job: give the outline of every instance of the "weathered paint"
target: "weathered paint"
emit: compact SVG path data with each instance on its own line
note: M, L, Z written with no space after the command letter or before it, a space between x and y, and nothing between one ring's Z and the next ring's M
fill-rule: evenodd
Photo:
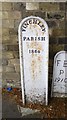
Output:
M48 60L49 46L49 42L48 27L45 21L39 17L31 16L32 17L28 17L22 20L19 26L19 43L20 59L21 76L22 91L23 101L24 104L25 102L24 100L26 99L26 103L27 102L42 103L40 104L46 103L47 106L48 102ZM22 68L23 65L23 70Z
M67 52L65 51L61 51L57 53L54 58L54 64L53 75L52 88L52 96L57 97L67 97Z

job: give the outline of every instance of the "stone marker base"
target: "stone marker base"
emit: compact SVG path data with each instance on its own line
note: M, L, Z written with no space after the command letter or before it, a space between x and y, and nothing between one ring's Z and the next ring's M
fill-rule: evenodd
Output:
M51 96L56 97L67 97L67 94L61 93L53 93L53 95Z
M33 110L29 108L25 108L18 105L17 106L19 111L21 112L23 118L24 117L29 116L30 115L34 115L35 117L35 114L38 114L39 117L40 111L40 110L35 109ZM32 116L30 116L30 117L31 117Z

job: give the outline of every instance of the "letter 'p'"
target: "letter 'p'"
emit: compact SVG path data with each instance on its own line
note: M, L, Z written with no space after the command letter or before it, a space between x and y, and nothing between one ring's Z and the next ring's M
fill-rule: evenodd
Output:
M60 70L60 74L59 75L63 74L65 72L62 70Z

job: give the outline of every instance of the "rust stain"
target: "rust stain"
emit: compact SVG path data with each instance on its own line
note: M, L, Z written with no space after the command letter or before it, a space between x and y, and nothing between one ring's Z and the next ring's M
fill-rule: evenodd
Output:
M37 26L35 23L34 25L35 29Z
M37 43L35 42L31 42L30 46L31 48L36 47Z
M40 56L38 56L38 61L42 62L40 61L42 61L42 57Z
M43 37L44 36L44 32L42 32Z
M43 44L38 44L37 49L39 50L43 50L42 45Z
M36 66L36 60L35 59L31 61L31 65L32 77L34 81L35 79L35 72L36 68L35 70Z
M35 65L35 61L33 59L32 61L32 65Z
M38 57L38 74L42 73L41 72L41 67L42 69L41 63L42 65L42 59L43 59L41 55L39 56Z
M36 76L39 80L39 76L41 73L42 65L41 67L42 61L42 56L38 55L39 56L35 56L32 58L31 65L31 69L32 79L35 80Z
M38 50L43 50L42 45L41 43L33 42L31 42L30 47Z

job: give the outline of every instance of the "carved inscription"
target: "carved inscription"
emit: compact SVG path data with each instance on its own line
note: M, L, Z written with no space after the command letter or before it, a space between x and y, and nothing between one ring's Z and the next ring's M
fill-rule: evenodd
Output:
M49 43L48 26L46 22L41 18L39 17L31 16L29 17L28 17L22 20L20 27L20 38L22 38L18 41L21 41L21 47L23 55L21 55L21 58L20 58L23 65L23 68L20 64L21 68L21 70L24 70L20 72L22 73L20 74L23 74L23 80L21 81L22 83L22 87L24 91L23 93L25 94L23 98L24 101L24 97L26 98L26 102L32 102L43 104L44 102L47 106L48 102L48 58ZM24 85L24 89L23 87Z
M54 58L54 64L53 75L52 88L52 92L53 96L57 97L61 97L65 96L63 97L67 96L67 52L65 51L61 51L57 53Z

